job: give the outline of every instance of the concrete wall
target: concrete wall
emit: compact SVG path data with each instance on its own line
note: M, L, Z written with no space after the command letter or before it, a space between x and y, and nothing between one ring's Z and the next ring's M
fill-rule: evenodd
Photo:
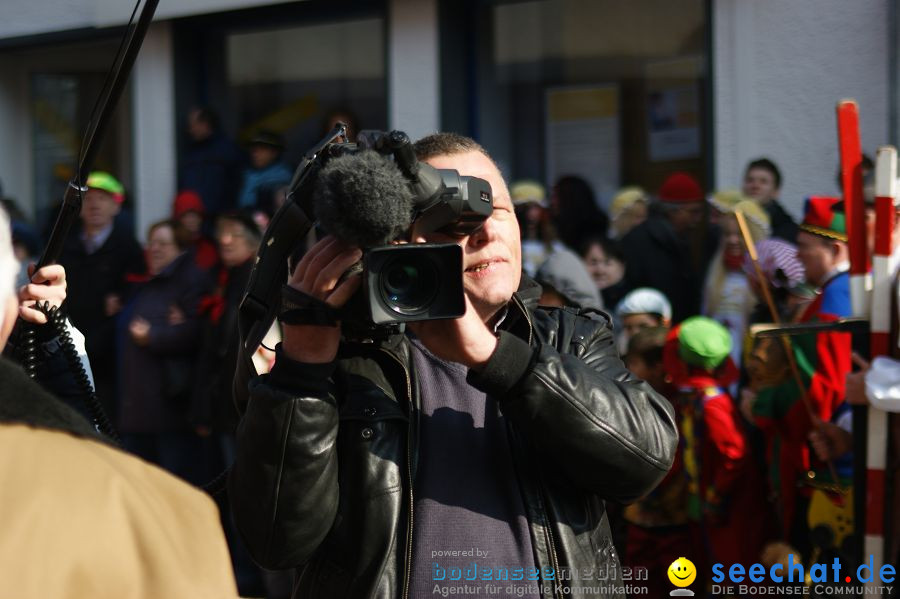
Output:
M765 154L778 164L784 176L782 203L795 215L801 214L803 197L813 194L837 194L835 174L838 163L835 105L840 99L855 98L860 105L862 149L874 157L876 147L889 142L889 0L850 2L843 0L713 0L713 25L715 173L717 188L739 186L747 161Z
M176 126L178 122L175 114L174 89L174 63L170 22L152 24L132 72L132 99L134 194L136 201L136 233L142 240L149 225L170 215L172 202L176 191L177 180L176 151Z
M387 67L388 87L389 129L402 129L414 140L440 128L440 74L437 0L390 0L388 12L388 63Z

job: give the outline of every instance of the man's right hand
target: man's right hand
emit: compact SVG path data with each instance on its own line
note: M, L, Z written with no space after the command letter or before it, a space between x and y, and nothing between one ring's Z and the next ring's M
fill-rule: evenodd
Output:
M35 273L35 265L31 264L27 270L31 281L18 290L19 314L26 321L38 324L44 324L48 321L46 315L34 307L37 302L46 302L57 308L65 301L67 285L65 269L60 265L56 264L45 266Z
M866 396L865 381L865 377L870 368L870 363L856 352L852 352L851 360L861 369L847 374L845 388L846 401L852 405L866 405L869 403Z
M360 286L362 278L358 275L352 276L339 283L342 274L362 257L362 251L330 235L323 238L313 245L300 261L289 281L290 286L335 308L342 308ZM327 363L336 359L341 333L340 326L298 325L285 325L283 334L282 349L287 358L304 363Z

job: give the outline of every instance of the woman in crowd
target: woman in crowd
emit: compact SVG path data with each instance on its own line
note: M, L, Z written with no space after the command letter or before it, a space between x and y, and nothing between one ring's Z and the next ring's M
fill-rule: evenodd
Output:
M148 274L140 280L134 281L134 290L120 317L120 401L118 423L126 449L195 484L201 482L202 473L198 467L199 440L190 427L187 416L193 382L194 363L200 323L197 316L198 303L206 289L205 278L186 251L187 239L175 221L161 221L149 227L146 257Z
M703 300L703 313L723 325L732 336L731 357L736 365L740 365L744 337L750 314L757 303L742 266L743 258L747 250L735 214L739 210L744 216L754 245L766 239L770 233L768 215L752 200L741 200L729 208L724 204L718 209L722 212L720 222L722 232L716 254L710 266L705 285Z
M586 268L602 297L603 305L611 308L617 305L627 291L625 280L625 258L621 248L616 241L604 237L594 236L585 240L579 248L579 252Z
M717 227L721 225L721 221L725 215L733 213L736 205L740 202L750 198L746 198L736 189L720 190L712 194L707 198L710 206L709 217L710 224Z

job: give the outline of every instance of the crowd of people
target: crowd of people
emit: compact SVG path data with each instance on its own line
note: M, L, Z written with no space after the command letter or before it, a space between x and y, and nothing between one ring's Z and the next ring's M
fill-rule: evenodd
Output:
M79 222L67 239L59 259L67 274L66 316L84 336L96 393L122 439L122 448L198 486L211 480L235 460L235 431L239 416L230 396L238 349L237 313L265 225L282 201L292 173L280 159L285 144L278 134L261 130L248 141L245 152L220 132L214 113L204 108L189 113L187 131L190 143L180 169L178 194L171 200L169 217L149 225L144 248L138 243L129 220L122 216L126 198L124 185L111 173L96 170L88 176ZM286 596L291 580L259 570L245 552L230 519L226 496L217 496L239 586L244 593ZM28 223L21 213L12 213L12 242L21 265L20 284L27 281L26 267L36 257L40 227ZM260 372L267 371L274 354L262 347L253 358ZM265 341L270 349L278 342L277 329Z
M517 210L523 225L523 245L544 248L533 268L545 291L545 303L594 308L598 298L584 290L583 274L587 271L607 311L616 318L619 349L629 368L672 402L677 415L681 440L673 470L649 496L624 509L618 537L626 565L649 568L654 597L665 593L665 570L681 555L690 554L702 578L711 563L785 563L789 555L805 564L853 555L848 496L853 480L850 405L867 403L860 381L866 372L851 373L851 334L836 328L790 337L790 354L779 338L755 335L778 324L832 322L851 316L848 243L845 208L840 198L811 195L806 199L801 223L795 223L779 202L781 172L771 160L762 158L748 163L741 188L705 192L693 176L679 171L668 176L654 195L634 186L622 189L610 204L611 224L606 232L593 226L572 238L572 225L557 224L570 235L563 244L552 236L552 224L563 217L569 197L565 186L555 186L548 204L530 181L511 186L526 186ZM553 265L554 254L576 251L581 256L585 272L567 271L561 282ZM874 202L870 161L866 161L866 217L870 260L873 248ZM900 227L895 219L891 265L896 279ZM573 201L588 224L605 221ZM544 230L533 222L551 223Z
M490 181L496 209L481 231L461 239L430 231L412 240L459 242L465 249L467 315L457 321L412 324L401 341L361 349L341 340L339 328L315 323L275 326L253 360L265 376L252 384L250 404L235 406L231 390L238 349L237 309L266 225L282 202L292 171L281 160L285 142L274 132L259 131L248 143L249 159L221 133L212 111L197 108L188 115L189 150L184 154L170 217L150 225L143 249L121 215L126 190L112 173L93 171L87 181L79 228L69 236L60 259L67 283L65 313L84 338L97 394L115 422L124 449L198 486L233 464L227 499L216 498L241 593L293 596L431 595L433 549L468 546L481 533L492 554L481 566L499 569L509 564L571 568L617 563L648 570L649 597L668 593L666 570L679 556L690 555L702 580L712 563L781 562L790 553L807 563L846 553L845 532L814 542L809 510L824 481L844 490L852 483L849 405L866 401L851 373L851 334L836 330L791 337L791 347L753 333L773 323L831 322L850 315L846 216L840 199L811 195L797 224L779 202L781 172L765 157L748 164L740 189L705 190L691 173L674 172L655 191L626 186L602 209L584 179L566 175L548 189L532 179L506 185L488 153L468 138L439 133L415 144L420 160ZM317 305L340 306L360 283L340 276L360 252L328 237L309 245L289 283ZM25 282L38 237L21 215L12 213L12 240ZM298 568L296 577L262 570L252 562L274 570ZM528 462L554 465L555 471L537 472Z

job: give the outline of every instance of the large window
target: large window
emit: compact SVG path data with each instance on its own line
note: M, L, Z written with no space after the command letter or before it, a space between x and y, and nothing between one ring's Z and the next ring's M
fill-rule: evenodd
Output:
M115 41L97 43L93 42L25 51L21 52L19 66L28 73L33 179L34 208L38 226L43 227L55 217L57 204L61 200L67 184L74 174L84 136L91 114L101 90L117 46ZM105 132L92 168L113 172L128 188L131 182L131 144L129 120L129 95L126 89Z
M463 37L443 34L442 49L457 49L464 65L454 70L453 59L444 58L443 97L467 83L468 100L443 106L444 125L476 135L495 156L510 179L535 178L551 183L562 174L579 174L590 182L603 205L622 184L639 184L653 192L669 172L686 169L703 181L706 173L707 81L706 38L707 26L704 0L623 2L619 0L541 0L524 2L470 3L469 28L458 27ZM444 2L442 18L458 3Z
M275 130L287 136L289 147L295 152L304 152L321 135L324 119L334 111L348 112L365 128L384 128L386 116L384 26L382 18L364 19L230 34L227 39L227 75L233 109L239 123L239 138L248 138L258 127Z
M385 11L381 0L328 1L316 0L205 15L177 20L174 24L176 65L176 110L182 120L192 106L209 106L220 115L225 134L244 142L259 129L267 129L283 135L286 142L285 161L293 165L321 137L324 123L333 112L340 111L356 119L360 128L384 128L387 121ZM185 148L186 136L180 136L181 150Z

